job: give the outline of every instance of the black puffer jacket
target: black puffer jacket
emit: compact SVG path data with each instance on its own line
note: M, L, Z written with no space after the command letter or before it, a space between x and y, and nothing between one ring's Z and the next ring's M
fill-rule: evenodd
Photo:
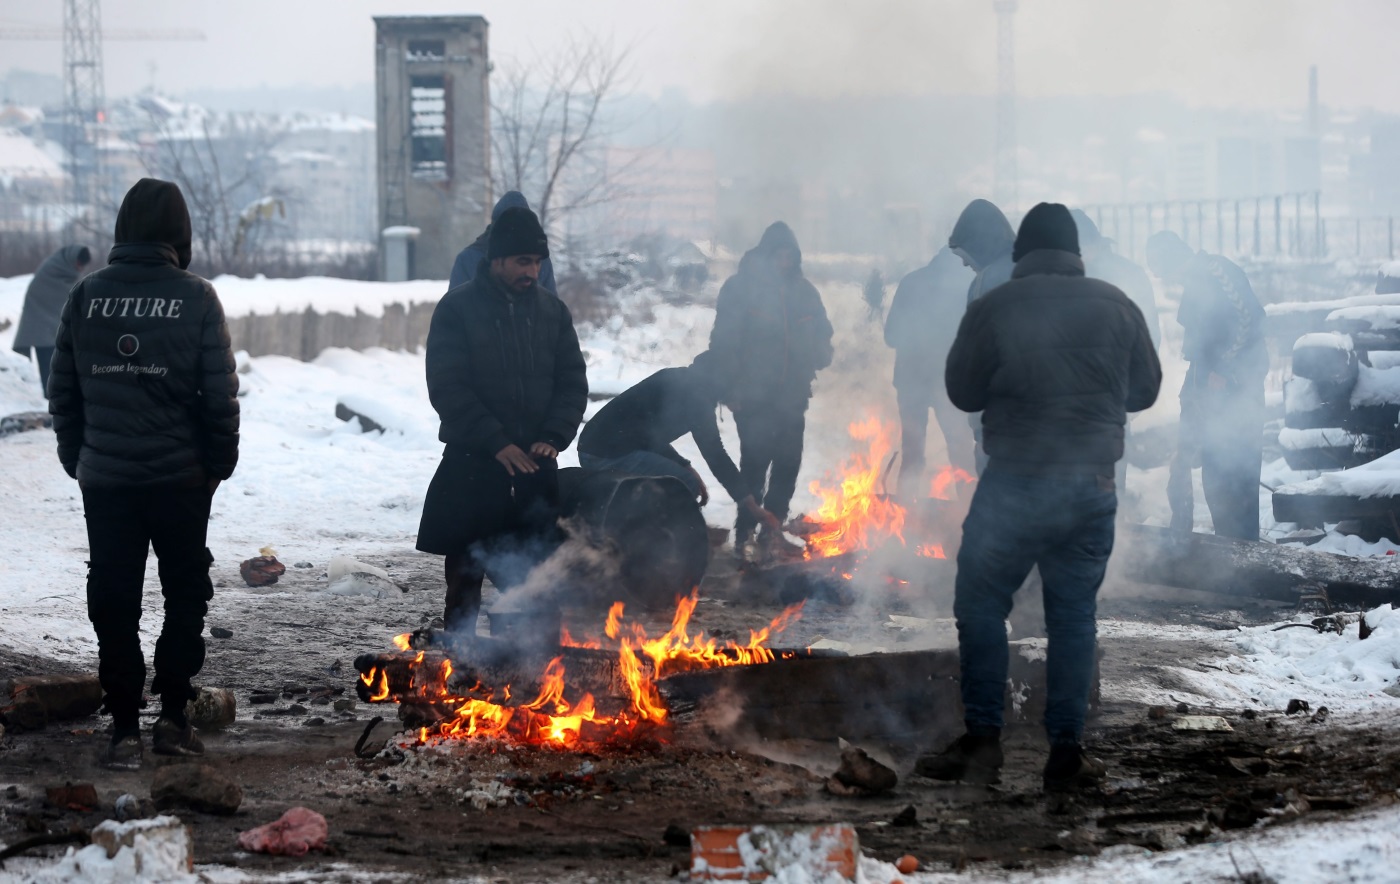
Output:
M963 411L982 412L983 442L993 465L1033 472L1092 471L1112 477L1112 465L1122 457L1126 413L1147 409L1157 399L1162 372L1142 312L1119 290L1102 281L1085 279L1082 260L1071 252L1036 249L1016 264L1012 280L969 305L948 358L946 380L950 400Z
M439 439L468 455L491 457L511 443L524 448L542 440L563 451L573 439L586 409L588 388L586 366L569 309L556 297L536 284L523 294L510 294L498 284L484 261L471 282L449 290L434 311L427 342L426 369L430 399L441 420Z
M812 383L818 371L830 365L833 357L832 341L833 331L818 291L802 274L800 250L793 232L784 222L776 222L766 230L758 245L742 257L735 275L725 282L719 293L709 347L721 374L719 380L727 404L738 407L772 405L805 408L812 394ZM775 251L790 249L798 256L796 266L786 273L779 273L771 259Z
M108 266L86 277L74 288L62 313L49 391L60 460L69 475L94 486L131 486L173 483L190 485L230 476L237 464L239 435L238 381L222 306L211 284L186 270L190 257L190 219L178 187L168 182L144 178L129 191L120 208Z

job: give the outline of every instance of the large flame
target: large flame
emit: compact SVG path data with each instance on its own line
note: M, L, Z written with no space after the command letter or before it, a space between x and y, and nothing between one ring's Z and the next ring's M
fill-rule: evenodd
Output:
M566 670L561 656L551 660L542 674L536 697L526 704L510 705L511 687L507 684L499 693L478 682L464 691L451 683L453 671L450 661L429 662L421 651L408 662L413 677L407 690L392 692L387 672L375 666L360 676L372 702L391 700L427 702L446 712L444 720L421 731L419 739L494 737L530 744L566 747L587 744L625 742L667 724L669 712L656 686L656 680L671 674L706 668L771 662L777 655L765 645L771 635L781 632L801 616L801 604L789 607L763 629L751 631L748 644L720 643L701 632L691 635L688 624L699 600L696 592L680 600L669 631L652 639L640 623L623 624L623 603L613 604L604 627L606 637L617 653L628 704L613 715L600 713L593 695L585 693L573 702L567 698ZM599 648L604 644L598 639L575 640L563 632L563 645ZM408 645L408 636L397 636L393 644L402 650Z
M809 487L822 501L817 510L807 515L806 521L817 526L807 537L807 558L825 558L873 548L893 538L904 544L905 509L880 489L883 471L892 451L896 429L874 417L849 425L848 432L855 441L868 443L868 452L854 455L842 465L840 482L833 488L814 480Z

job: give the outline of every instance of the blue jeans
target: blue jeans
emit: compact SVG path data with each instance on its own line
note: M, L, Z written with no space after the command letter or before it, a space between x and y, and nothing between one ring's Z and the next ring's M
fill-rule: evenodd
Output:
M975 734L1002 727L1008 672L1008 645L1005 622L1013 606L1013 596L1034 566L1040 566L1048 641L1046 729L1051 745L1078 744L1082 734L1094 669L1096 637L1096 599L1113 545L1117 499L1111 480L1090 475L1030 476L1005 473L993 461L979 481L964 528L958 560L954 608L960 644L961 688L967 730Z
M580 467L591 470L608 471L637 476L663 476L678 478L687 488L693 497L698 497L700 492L700 481L691 470L679 463L653 451L637 450L616 458L605 458L586 453L579 452Z

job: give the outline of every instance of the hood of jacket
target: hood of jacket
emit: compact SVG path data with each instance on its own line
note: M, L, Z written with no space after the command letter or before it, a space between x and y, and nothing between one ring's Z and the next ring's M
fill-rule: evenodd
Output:
M977 199L970 202L960 215L949 238L948 247L966 251L978 264L978 269L984 268L1012 250L1015 234L1008 220L999 208L987 200Z
M769 226L763 234L758 244L744 255L740 262L739 270L754 269L757 261L770 257L777 252L786 249L792 250L798 257L793 270L793 276L801 275L801 266L802 254L795 235L786 222L778 221Z
M192 227L188 210L180 189L174 183L143 177L128 191L118 212L114 233L113 261L129 255L131 250L122 246L147 245L165 246L172 250L175 263L182 269L187 269L191 260Z
M507 192L496 202L491 214L491 222L496 222L507 209L514 208L530 209L527 199L521 192L512 190Z

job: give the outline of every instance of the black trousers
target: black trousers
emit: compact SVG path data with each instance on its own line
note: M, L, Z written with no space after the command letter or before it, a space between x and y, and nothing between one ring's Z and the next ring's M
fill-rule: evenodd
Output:
M741 483L761 505L782 520L787 518L801 465L805 427L805 401L798 406L779 407L769 406L748 406L734 413L740 444L740 465ZM741 544L751 537L757 524L756 518L740 506L735 526L735 544Z
M1182 393L1179 445L1168 476L1168 497L1172 511L1172 528L1191 532L1194 522L1194 493L1191 476L1193 467L1200 465L1203 490L1216 535L1251 541L1259 540L1260 508L1259 495L1262 460L1263 378L1251 378L1247 384L1214 391L1196 384L1192 373Z
M901 424L901 444L900 493L913 498L928 496L928 487L917 487L925 477L928 416L931 408L947 447L949 465L972 474L976 468L975 441L966 414L952 405L941 382L920 388L896 388Z
M88 609L99 643L99 673L107 708L119 728L135 726L147 672L138 634L148 548L155 548L166 617L155 647L153 692L161 697L164 710L177 711L196 695L191 682L201 669L205 658L204 620L213 591L209 570L213 560L205 544L212 497L206 485L191 487L168 485L137 487L86 487L82 489L89 542Z

